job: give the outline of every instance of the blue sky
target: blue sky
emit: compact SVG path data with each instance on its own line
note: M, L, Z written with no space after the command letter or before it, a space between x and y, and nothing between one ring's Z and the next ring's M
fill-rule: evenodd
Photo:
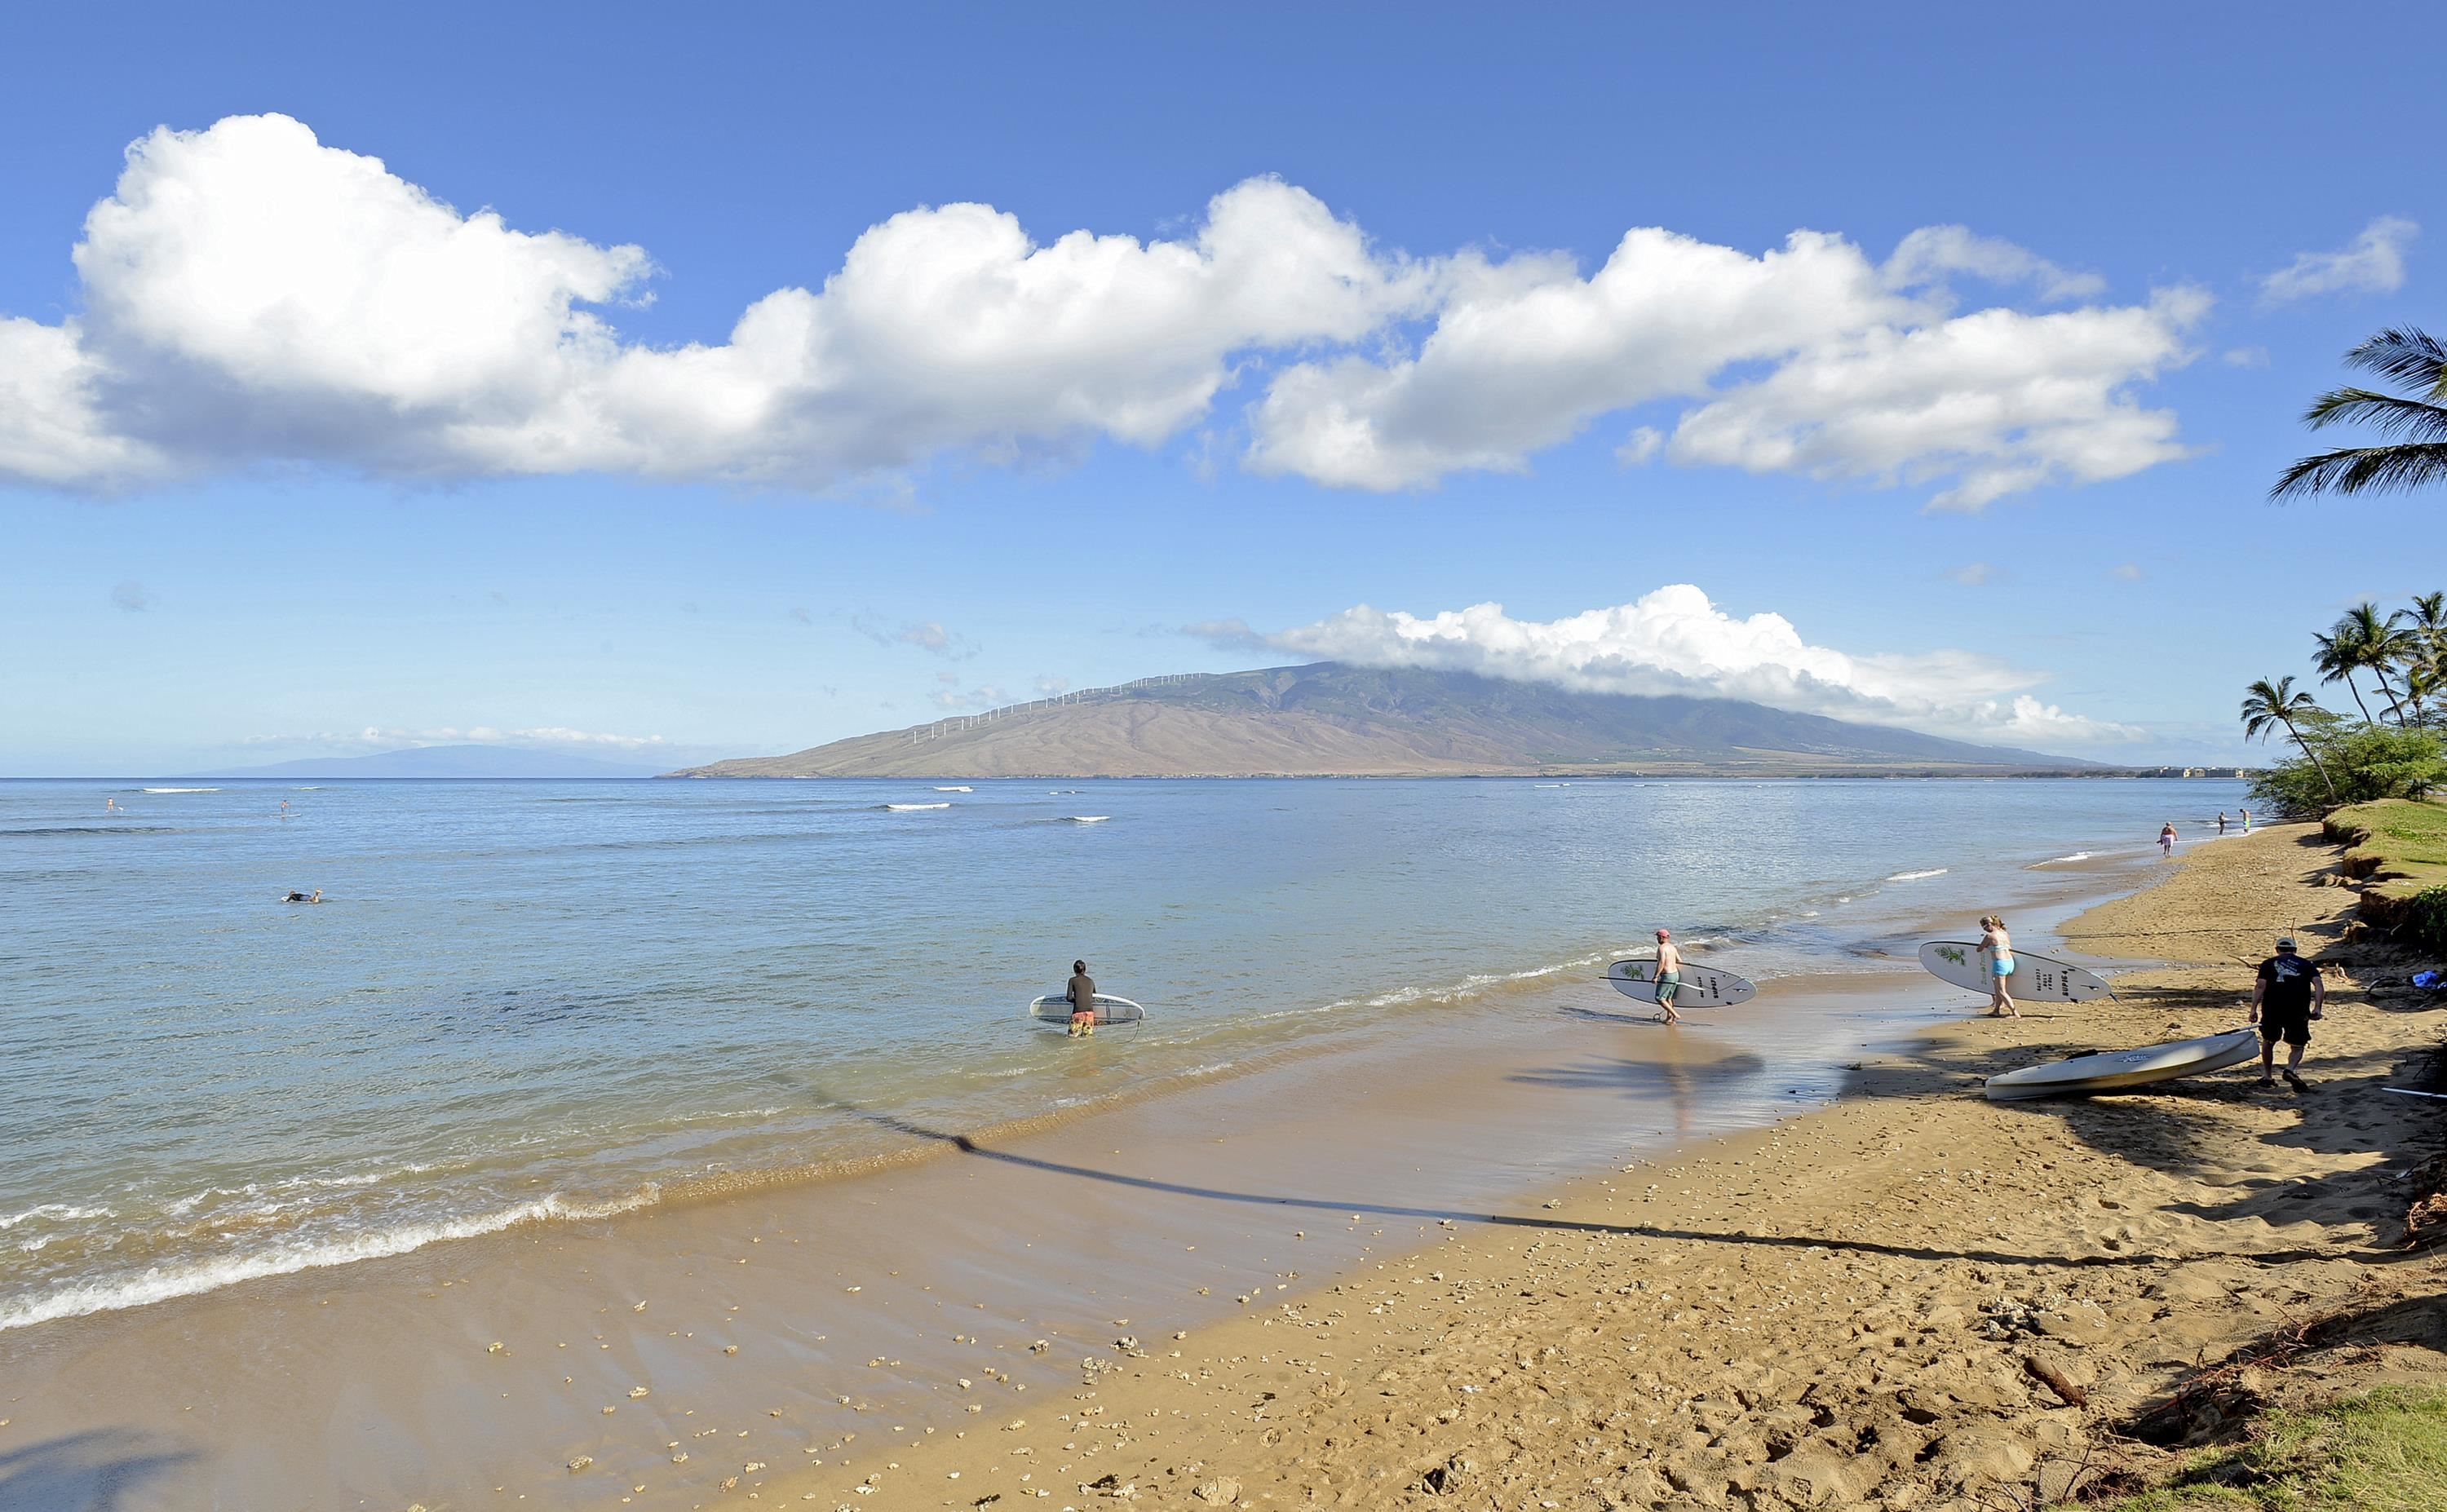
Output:
M1296 7L725 10L433 7L405 28L316 8L151 9L19 20L23 56L50 58L0 100L0 773L154 771L455 738L453 731L654 761L779 751L1048 688L1343 654L1482 667L1585 686L1698 688L2116 760L2240 755L2231 714L2245 680L2303 670L2309 634L2351 600L2447 587L2441 500L2264 502L2275 470L2313 444L2294 418L2371 330L2434 319L2428 183L2418 156L2447 106L2369 85L2371 35L2414 57L2447 39L2434 12L2320 28L2271 8L2058 8L2045 19L1947 8L1741 15ZM782 334L733 341L752 306Z

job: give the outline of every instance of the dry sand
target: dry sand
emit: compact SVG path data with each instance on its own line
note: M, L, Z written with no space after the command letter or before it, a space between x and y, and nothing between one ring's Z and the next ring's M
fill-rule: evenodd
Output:
M2438 1145L2437 1105L2379 1090L2419 1073L2447 1011L2337 975L2306 1065L2309 1093L2257 1088L2255 1066L2113 1099L1992 1106L1977 1091L1982 1077L2087 1047L2118 1048L2239 1025L2251 972L2281 927L2302 934L2305 951L2373 975L2400 975L2405 963L2344 936L2353 893L2331 885L2336 852L2300 824L2201 847L2154 887L2076 918L2066 932L2092 957L2180 961L2118 976L2120 1001L1948 1024L1908 1053L1866 1059L1836 1107L1567 1188L1527 1219L1445 1228L1441 1242L1315 1291L1248 1295L1246 1315L1183 1337L1111 1326L1111 1344L1078 1356L1075 1385L1020 1394L981 1373L967 1426L831 1465L745 1473L721 1497L847 1507L1174 1505L1565 1507L2030 1506L2163 1452L2128 1436L2137 1411L2193 1382L2161 1439L2210 1433L2277 1374L2274 1363L2202 1372L2254 1339L2292 1341L2332 1389L2385 1378L2447 1379L2438 1259L2401 1246L2406 1168ZM857 1447L840 1441L802 1450L809 1462Z

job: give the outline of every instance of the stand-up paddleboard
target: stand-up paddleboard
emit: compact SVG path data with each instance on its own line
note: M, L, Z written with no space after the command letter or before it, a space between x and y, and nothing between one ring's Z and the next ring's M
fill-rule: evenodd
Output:
M2001 1101L2124 1090L2223 1068L2253 1059L2261 1051L2258 1031L2246 1028L2209 1036L2119 1051L2085 1055L1992 1077L1985 1087L1987 1098Z
M1754 983L1729 972L1685 962L1680 968L1681 988L1675 1000L1676 1009L1732 1006L1746 1002L1755 996L1756 989ZM1607 967L1606 979L1622 994L1642 1002L1657 1002L1656 963L1652 958L1618 960Z
M1145 1011L1141 1005L1126 998L1099 992L1092 995L1097 1026L1138 1023L1145 1018ZM1074 1006L1064 992L1036 997L1029 1004L1029 1015L1034 1019L1069 1025Z
M2019 949L2014 952L2015 969L2006 979L2010 994L2019 1001L2044 1002L2084 1002L2114 995L2108 982L2092 972ZM1983 993L1991 991L1987 960L1982 956L1977 942L1931 941L1919 947L1920 963L1932 974L1952 985Z

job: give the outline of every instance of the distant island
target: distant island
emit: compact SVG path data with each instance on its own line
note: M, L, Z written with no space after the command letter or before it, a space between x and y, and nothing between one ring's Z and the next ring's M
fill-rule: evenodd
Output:
M213 769L194 776L230 778L314 777L323 778L641 778L658 774L654 766L532 748L474 744L412 747L358 756L309 758L255 766Z
M1678 775L1982 775L2104 770L2096 764L2041 752L1957 742L1904 729L1849 722L1725 699L1588 693L1458 672L1370 669L1322 663L1240 672L1163 677L835 742L787 755L727 760L666 774L692 778L903 777L990 778L1513 775L1562 773Z

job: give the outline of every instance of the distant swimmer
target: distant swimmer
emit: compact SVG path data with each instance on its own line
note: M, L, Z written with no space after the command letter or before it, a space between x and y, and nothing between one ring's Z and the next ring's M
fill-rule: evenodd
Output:
M1988 962L1988 974L1992 990L1992 1007L1989 1016L2009 1016L2019 1019L2021 1015L2009 992L2009 980L2016 967L2010 935L2001 917L1985 916L1979 920L1983 930L1978 950Z
M1675 1005L1681 983L1682 957L1679 949L1672 941L1670 929L1660 928L1656 931L1657 945L1656 965L1656 999L1661 1011L1661 1023L1672 1024L1682 1022Z
M1069 981L1066 994L1072 1006L1068 1035L1074 1037L1092 1037L1095 1025L1095 983L1088 973L1084 960L1074 960L1073 973Z
M289 891L282 901L294 904L314 903L319 904L322 900L320 888L314 890L311 896L295 890Z
M2177 840L2177 832L2170 820L2164 822L2157 841L2163 858L2171 859L2172 849Z
M106 798L105 803L105 807L106 813L111 812L115 812L117 808L115 798Z

